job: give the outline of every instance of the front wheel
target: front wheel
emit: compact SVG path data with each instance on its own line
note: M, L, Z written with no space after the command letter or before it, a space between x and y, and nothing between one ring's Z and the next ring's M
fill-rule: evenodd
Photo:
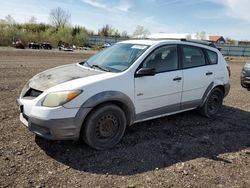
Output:
M101 150L110 148L117 144L121 139L124 134L126 127L126 118L124 113L122 109L115 105L111 104L106 104L108 105L103 105L94 110L88 117L86 121L83 126L83 131L81 136L89 146L96 149Z
M203 105L199 110L201 114L205 116L210 118L215 117L218 112L220 109L222 105L223 101L223 94L222 90L218 88L214 88L211 92Z

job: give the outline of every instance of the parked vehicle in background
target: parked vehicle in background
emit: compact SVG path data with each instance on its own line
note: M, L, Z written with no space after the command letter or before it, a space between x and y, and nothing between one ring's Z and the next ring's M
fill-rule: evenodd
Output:
M247 88L249 91L250 89L250 61L246 62L242 70L241 75L241 83L242 87Z
M40 43L42 44L40 45L42 49L46 49L51 50L52 49L52 45L51 44L47 42L42 42L44 43Z
M120 141L127 127L135 123L182 112L194 109L199 109L200 113L209 118L215 117L222 105L224 98L230 90L228 65L219 50L214 47L196 42L183 40L127 40L113 45L101 51L83 62L61 66L43 72L33 77L24 87L18 100L20 108L20 120L33 132L47 139L58 140L70 139L74 140L81 139L95 149L106 149L112 147Z
M111 44L107 42L105 44L104 42L103 48L106 48L111 46Z
M31 49L40 49L40 44L35 42L32 42L28 44L28 47Z
M62 41L59 41L58 44L58 48L59 50L68 51L73 51L73 47L69 45L70 44Z
M25 47L21 41L22 40L14 40L16 41L12 41L14 42L12 43L14 48L25 49Z

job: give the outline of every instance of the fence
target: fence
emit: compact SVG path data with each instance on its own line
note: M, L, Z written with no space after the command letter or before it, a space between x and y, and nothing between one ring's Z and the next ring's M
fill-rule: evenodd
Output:
M243 46L227 45L217 45L217 48L218 46L221 50L221 53L226 56L250 56L250 46Z
M88 44L95 45L104 45L102 44L108 43L112 45L113 44L124 40L128 40L128 38L116 37L107 37L94 35L89 37L88 36L87 42Z
M215 46L219 47L221 49L221 53L225 56L250 56L250 47L249 45L243 46L229 45L225 45L219 44ZM94 36L90 36L87 40L87 43L93 45L102 45L106 43L113 44L124 40L128 40L130 38L114 37L105 37L96 35L92 35Z

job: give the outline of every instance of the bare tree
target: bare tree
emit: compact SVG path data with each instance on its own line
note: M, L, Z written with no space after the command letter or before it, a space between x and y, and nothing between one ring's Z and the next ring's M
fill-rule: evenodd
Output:
M34 16L32 16L29 21L29 23L33 24L37 23L37 18Z
M10 25L12 25L16 24L16 22L14 18L10 15L7 15L5 18L6 22Z
M206 32L204 31L200 31L202 32L198 32L195 34L195 38L199 40L205 40L206 38Z
M70 24L70 20L71 16L69 12L64 10L59 7L56 8L51 10L49 16L50 21L52 25L56 27L56 28L65 27L65 26Z
M205 40L206 38L206 32L205 31L201 31L200 34L200 38L201 40Z
M147 37L150 33L148 29L144 28L143 26L137 25L135 30L133 34L133 37L138 38L143 38Z
M122 31L121 36L125 38L128 38L128 34L127 31L123 30L125 31Z

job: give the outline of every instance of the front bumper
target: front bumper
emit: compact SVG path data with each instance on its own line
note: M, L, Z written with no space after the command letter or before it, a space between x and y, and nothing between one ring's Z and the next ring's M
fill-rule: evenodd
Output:
M44 138L51 140L75 140L79 139L79 136L81 125L77 118L66 118L50 120L45 120L34 117L29 117L22 113L20 115L20 121L32 132Z
M21 102L19 98L17 101L19 106L20 114L20 121L32 132L44 138L51 140L78 140L80 135L81 128L84 120L88 113L90 112L91 108L85 108L69 109L62 107L56 109L44 108L33 106L24 105L26 101L22 101ZM32 111L25 110L30 108ZM28 111L29 115L26 114Z

